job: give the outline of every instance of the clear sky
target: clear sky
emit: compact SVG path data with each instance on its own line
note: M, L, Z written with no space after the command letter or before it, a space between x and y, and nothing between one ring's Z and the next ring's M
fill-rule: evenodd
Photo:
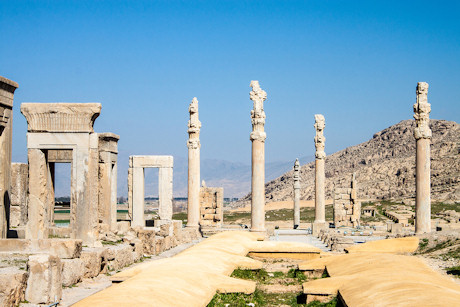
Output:
M194 95L199 99L201 127L202 157L250 163L251 144L249 140L252 103L249 99L250 80L258 80L269 96L265 104L267 137L266 146L266 161L287 161L314 154L314 113L323 113L326 119L326 152L331 153L370 139L374 133L405 119L411 119L417 80L430 83L429 101L432 105L431 118L460 121L460 1L155 1L22 1L0 0L0 74L19 83L14 102L13 161L26 162L26 120L19 111L21 102L102 102L102 112L95 125L96 132L113 132L122 136L119 145L121 163L128 163L127 156L134 154L167 154L186 157L188 106Z

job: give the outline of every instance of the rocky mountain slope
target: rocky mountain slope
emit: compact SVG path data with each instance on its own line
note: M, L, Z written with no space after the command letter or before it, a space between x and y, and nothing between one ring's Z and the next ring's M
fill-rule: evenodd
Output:
M356 172L359 191L358 197L364 199L385 199L402 200L413 199L415 195L415 140L412 134L416 123L412 120L405 120L375 134L371 140L335 153L327 157L325 170L326 178L326 198L331 198L334 186L341 187L348 187L350 182L352 173ZM431 174L432 200L454 202L460 200L460 127L459 123L442 120L431 120L430 125L433 133L431 149ZM292 170L266 184L266 201L272 201L292 200L293 196L293 187ZM314 198L314 161L301 166L301 199L309 200ZM246 202L250 200L250 193L241 201Z

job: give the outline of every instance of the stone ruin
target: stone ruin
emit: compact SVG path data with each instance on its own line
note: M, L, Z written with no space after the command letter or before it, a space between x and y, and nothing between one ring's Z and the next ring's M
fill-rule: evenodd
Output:
M128 208L129 214L132 220L131 226L137 226L144 227L146 226L144 214L145 208L144 200L145 196L144 190L145 184L145 168L159 168L159 206L158 213L161 221L172 221L173 207L172 203L173 197L173 156L158 156L150 155L148 156L130 156L129 159L128 182Z
M29 187L27 199L28 207L28 220L24 236L28 239L45 239L57 232L59 236L82 239L85 244L91 244L98 239L99 226L112 230L116 229L116 193L117 171L117 144L119 136L109 133L95 133L93 127L95 119L99 116L101 108L100 103L22 103L21 112L26 118L28 125L27 139L29 174ZM53 224L55 200L54 193L55 163L71 163L70 225L67 229L63 228L56 229Z
M357 194L358 190L355 175L353 172L351 183L349 188L338 188L338 187L334 189L333 207L334 221L335 227L346 226L352 227L356 227L360 225L361 206L361 202L358 201Z
M12 113L14 92L18 87L18 83L0 76L0 194L0 238L6 238L9 227L10 205L11 167L12 143Z
M201 231L204 233L209 234L218 230L222 228L223 218L223 187L207 187L204 183L200 189L200 221Z

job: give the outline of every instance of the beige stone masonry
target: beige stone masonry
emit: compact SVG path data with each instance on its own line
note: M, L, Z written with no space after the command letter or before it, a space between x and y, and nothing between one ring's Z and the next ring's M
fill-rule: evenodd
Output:
M200 190L200 224L202 229L207 228L222 228L223 218L223 188L201 187Z
M132 218L132 227L145 227L144 206L144 191L145 183L144 168L159 168L159 215L161 220L172 220L173 179L173 156L129 156L128 183L128 202L129 212Z
M28 164L24 163L11 163L11 196L10 219L10 227L19 227L27 225L28 209L28 202L27 198L28 186Z
M9 227L10 203L11 170L12 140L12 113L14 93L18 86L16 82L0 76L0 238L6 238Z
M100 103L22 103L21 110L28 122L27 144L28 148L29 176L28 209L28 220L26 228L26 238L33 239L43 239L48 238L54 218L54 163L71 162L70 238L83 239L85 244L92 245L98 238L98 223L106 224L115 231L116 225L116 198L117 142L119 138L116 134L106 133L98 134L93 131L94 120L99 116L101 108Z
M360 225L361 207L361 203L362 202L358 201L357 194L358 190L355 173L353 173L350 188L338 188L340 187L334 189L334 202L333 207L334 221L335 227L344 226L356 227Z
M94 132L93 127L95 119L99 116L101 109L101 104L97 103L21 103L21 112L27 119L29 132L87 132L89 133Z

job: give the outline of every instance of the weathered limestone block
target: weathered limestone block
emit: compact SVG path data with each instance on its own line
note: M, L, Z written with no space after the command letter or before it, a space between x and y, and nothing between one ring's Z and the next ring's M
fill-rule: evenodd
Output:
M171 249L172 247L172 242L171 238L172 238L171 236L168 236L164 237L164 249L165 251Z
M156 232L155 230L147 229L139 229L137 233L137 236L140 240L142 244L143 248L143 254L150 255L154 255L155 253L155 240Z
M85 265L82 259L78 258L74 259L63 259L62 262L62 285L66 287L73 285L81 281L82 277L85 272Z
M87 249L82 251L80 259L82 260L84 266L84 270L83 277L88 278L96 277L100 273L105 272L107 264L106 248L93 248Z
M5 268L0 268L0 306L18 306L21 301L24 301L26 286L27 284L28 272L12 267Z
M108 261L108 266L109 270L118 270L122 268L132 264L134 262L133 253L133 246L126 244L114 246L107 248L106 256Z
M11 163L11 201L10 222L10 226L16 227L21 226L25 226L27 223L28 208L27 203L28 181L28 164L24 163Z
M161 253L165 251L165 238L161 236L156 236L155 239L155 255L159 255Z
M79 258L82 249L82 240L66 239L42 239L38 240L18 239L5 239L0 241L0 252L19 252L42 253L49 253L54 254L62 258Z
M0 158L0 234L0 238L6 238L8 229L8 208L10 204L11 174L12 139L12 113L14 93L18 86L16 82L0 76Z
M162 236L165 237L173 235L174 231L174 227L170 220L166 223L162 223L164 224L159 225L159 229L160 228L156 235Z
M182 232L182 220L174 220L172 221L173 225L173 231L174 237L179 238L181 236Z
M117 222L117 234L120 235L124 235L129 231L130 227L130 222L128 221L119 221L121 222Z
M25 299L34 304L45 304L55 302L60 300L62 295L62 263L59 257L47 254L30 255L28 265L29 277L27 283L27 288L25 294Z

